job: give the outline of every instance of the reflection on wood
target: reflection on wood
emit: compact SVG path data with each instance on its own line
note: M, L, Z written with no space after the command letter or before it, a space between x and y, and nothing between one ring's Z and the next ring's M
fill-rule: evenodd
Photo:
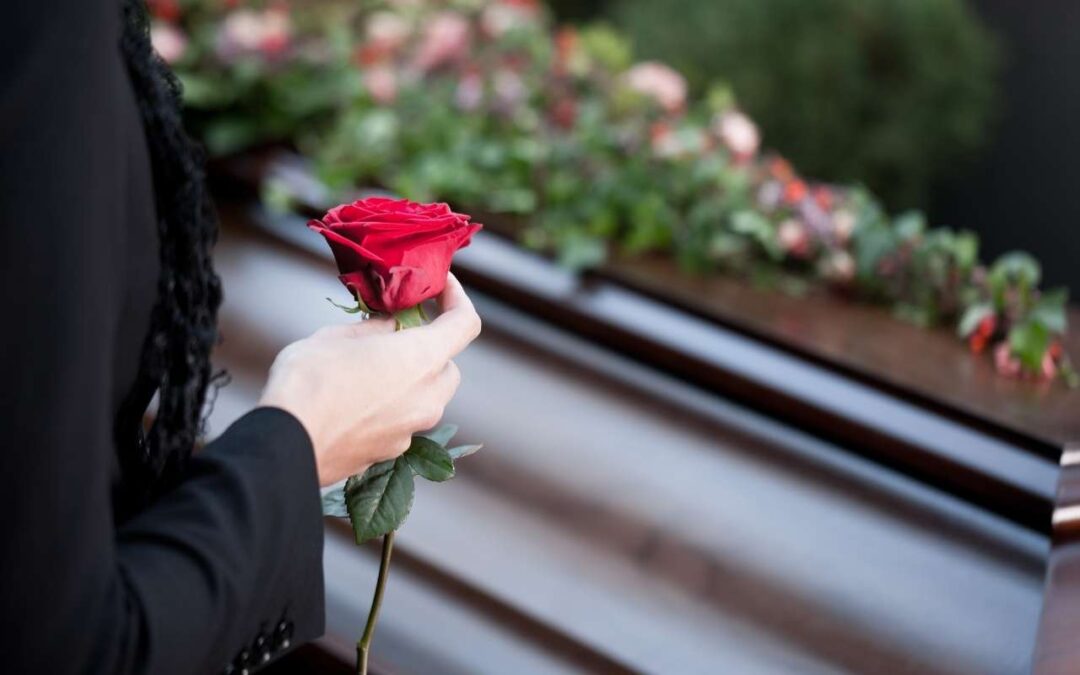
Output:
M880 308L854 303L820 290L801 298L751 287L740 281L723 277L699 278L677 273L670 261L647 258L615 261L604 271L612 278L651 295L662 297L687 309L832 366L849 375L881 385L937 410L954 411L967 423L991 430L1017 442L1038 442L1055 454L1065 442L1080 441L1080 390L1067 388L1061 383L1035 383L1008 379L996 373L989 357L973 357L949 329L925 330L898 320ZM1080 311L1072 307L1069 314L1073 328L1066 340L1066 351L1080 362Z
M565 649L648 672L731 672L1020 673L1029 663L1039 602L1043 538L702 390L585 342L478 294L486 335L458 360L466 379L446 418L461 424L465 440L485 440L488 449L464 463L459 479L442 486L419 485L414 513L398 539L409 563L394 571L376 652L392 672L547 673L606 670L564 658ZM236 379L218 402L216 428L254 401L266 365L277 349L320 324L344 319L321 298L341 293L325 263L235 231L224 239L218 258L227 291L221 359ZM374 560L331 534L326 555L329 627L337 636L349 636L361 623L374 575Z

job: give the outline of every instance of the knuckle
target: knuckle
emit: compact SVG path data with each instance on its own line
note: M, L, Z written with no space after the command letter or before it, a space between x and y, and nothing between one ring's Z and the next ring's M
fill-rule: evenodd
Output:
M447 378L451 391L456 390L461 381L461 373L460 369L454 361L449 361L447 365Z
M474 339L480 335L482 328L482 322L481 318L477 312L474 309L471 313L469 324L469 331L471 339Z

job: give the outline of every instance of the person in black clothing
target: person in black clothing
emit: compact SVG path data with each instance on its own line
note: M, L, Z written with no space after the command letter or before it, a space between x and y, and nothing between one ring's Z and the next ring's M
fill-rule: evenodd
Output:
M404 451L412 433L435 425L460 378L451 358L479 334L479 320L459 284L451 278L441 299L443 313L428 326L398 333L384 320L329 327L283 350L274 363L260 404L205 448L192 453L212 372L209 360L221 291L209 257L216 227L202 183L199 155L181 131L174 79L150 48L143 0L37 0L6 5L0 25L0 305L5 324L0 333L0 439L0 512L4 525L0 553L1 669L11 673L153 673L157 675L249 671L323 632L322 523L318 489ZM144 430L143 417L155 393L158 401L153 426Z

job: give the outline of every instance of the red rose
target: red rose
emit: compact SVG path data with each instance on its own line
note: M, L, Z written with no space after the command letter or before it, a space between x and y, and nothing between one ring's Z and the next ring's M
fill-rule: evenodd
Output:
M332 208L321 220L311 220L307 226L325 237L331 248L338 266L342 283L360 297L370 310L392 314L412 307L441 293L444 288L453 254L470 242L472 235L483 226L470 221L469 216L453 212L446 203L421 204L406 200L372 197Z

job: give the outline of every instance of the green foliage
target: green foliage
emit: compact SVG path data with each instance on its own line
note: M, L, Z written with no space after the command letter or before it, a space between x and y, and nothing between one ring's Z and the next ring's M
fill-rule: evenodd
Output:
M454 461L473 453L482 446L476 445L446 447L457 429L452 424L423 435L414 436L408 450L398 458L378 463L368 468L364 473L350 477L343 486L328 490L323 496L323 510L325 515L343 517L347 515L351 521L357 543L363 543L398 529L408 517L414 498L414 474L435 482L447 481L455 475Z
M413 470L404 456L373 465L361 475L349 477L344 488L344 499L357 543L361 543L379 537L397 529L404 523L411 509L414 494Z
M894 208L923 205L928 187L954 173L984 144L996 101L994 80L998 61L995 41L962 0L620 0L612 8L617 24L628 31L638 55L668 62L679 68L700 91L718 79L732 85L745 109L763 126L766 144L780 149L808 173L837 182L862 181Z
M1048 376L1072 371L1058 344L1065 329L1064 294L1040 291L1038 263L1024 254L1008 254L988 269L978 262L978 239L969 232L930 227L921 213L911 210L892 217L873 193L863 187L810 181L781 156L759 150L758 130L736 102L758 96L784 113L764 126L767 140L793 133L790 149L808 148L841 162L883 161L900 178L925 182L920 169L887 162L956 151L960 116L971 122L980 114L958 112L969 88L980 89L981 71L975 66L970 83L956 83L953 69L970 62L979 34L957 0L830 0L813 4L788 0L724 0L690 11L690 0L648 5L663 14L655 27L686 19L720 33L715 60L731 69L735 90L719 82L684 101L681 75L659 64L636 64L624 37L606 25L556 32L528 4L469 0L404 5L333 3L293 13L298 25L292 51L256 59L223 59L202 41L179 70L190 83L189 112L209 114L203 137L215 148L249 146L271 137L288 141L309 158L328 200L362 186L377 186L418 201L444 200L518 225L523 243L550 253L574 270L601 265L609 253L668 255L695 274L723 270L799 295L815 282L890 307L897 316L924 326L953 323L976 351L1005 344L1021 366L996 360L1004 372ZM449 19L465 29L452 60L435 66L420 66L432 23ZM370 28L375 12L392 13L405 36L390 47L373 43ZM275 175L263 190L271 203L286 209L301 198ZM860 141L854 145L830 131L795 131L795 122L830 123L836 118ZM492 9L530 14L500 34L485 23ZM189 24L192 35L214 35L220 17L201 20ZM317 63L341 86L301 79ZM867 82L889 81L892 91L862 91ZM375 71L393 86L384 91L369 81ZM747 40L768 39L768 49L749 48ZM639 53L664 44L638 40ZM688 28L678 42L701 43ZM768 77L770 60L780 60L775 78ZM821 90L822 100L800 100Z

